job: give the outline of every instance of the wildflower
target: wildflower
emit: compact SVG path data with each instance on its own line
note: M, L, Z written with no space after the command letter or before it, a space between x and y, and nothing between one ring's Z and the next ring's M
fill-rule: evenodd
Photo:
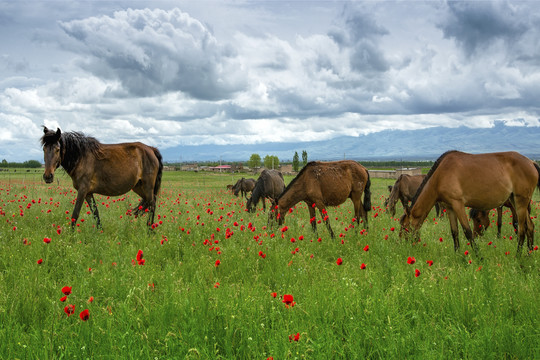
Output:
M88 299L88 303L92 303L94 301L94 297L93 296L89 296L91 297Z
M143 251L139 249L137 253L136 258L137 262L138 262L143 259Z
M67 299L67 295L64 295L64 296L60 298L61 303L62 302L65 302Z
M343 261L342 258L338 258L336 262L338 266L339 265L342 265Z
M68 317L73 314L75 309L75 305L70 304L66 306L65 305L64 311L68 316Z
M292 334L293 335L289 335L289 339L290 343L292 341L297 341L295 342L299 341L300 335L298 332L296 335Z
M66 286L61 289L63 290L61 290L64 295L70 295L72 292L72 287L70 287Z
M283 294L283 298L282 302L288 307L289 306L294 306L295 304L293 296L294 295L286 294L284 296Z
M37 260L37 264L42 264L43 261L41 257L40 259Z
M390 231L394 232L392 231L395 231L395 229L396 228L392 227L391 226Z
M415 277L419 277L421 273L418 269L415 269Z
M219 259L215 261L215 267L218 267L220 264L221 263Z
M214 288L219 288L220 284L221 283L217 282L214 284Z
M363 262L360 266L360 269L364 270L366 268L366 264L364 263Z
M49 238L45 237L43 240L44 243L49 244L51 242L51 238Z
M87 309L83 310L80 314L80 316L79 314L81 320L86 321L89 319L89 311L90 310Z
M431 260L427 260L426 263L430 266L434 265L433 264L433 261Z
M415 263L416 261L417 260L413 257L408 257L407 260L407 264L410 264L411 265Z
M464 255L468 255L469 253L467 249L464 253Z
M369 251L369 245L366 245L363 250L366 252Z
M271 295L274 299L275 298L277 297L277 293L276 292L272 292Z

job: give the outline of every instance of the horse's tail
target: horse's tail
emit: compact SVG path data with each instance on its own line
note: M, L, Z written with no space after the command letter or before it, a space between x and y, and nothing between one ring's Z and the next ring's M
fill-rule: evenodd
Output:
M367 178L367 182L364 191L364 197L363 206L365 211L367 212L371 210L371 193L370 188L371 184L369 172L366 168Z
M154 195L156 198L158 194L161 186L163 167L162 156L161 154L157 148L153 148L153 151L155 155L158 160L159 165L158 166L158 171L154 186Z

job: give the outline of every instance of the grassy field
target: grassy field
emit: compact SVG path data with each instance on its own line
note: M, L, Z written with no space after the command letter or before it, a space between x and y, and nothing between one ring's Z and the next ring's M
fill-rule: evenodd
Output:
M100 231L85 207L74 231L68 225L76 194L67 175L59 173L53 185L41 183L41 172L0 173L0 328L0 358L5 359L150 359L363 359L367 358L452 359L540 359L540 314L537 303L540 292L540 250L516 258L516 241L508 213L504 213L503 236L497 239L495 229L489 229L479 241L480 257L474 257L461 232L462 249L455 254L447 219L435 218L434 211L423 226L420 244L410 244L399 240L399 220L389 217L382 205L392 180L372 179L373 204L367 231L352 227L352 203L328 209L336 239L331 239L322 223L316 234L311 231L306 204L298 204L286 218L285 226L267 225L267 215L261 209L253 215L244 211L245 200L228 193L224 187L238 179L238 175L165 172L157 213L159 225L152 233L146 229L146 218L136 219L125 213L139 201L133 192L120 197L96 196L104 228ZM532 214L536 228L540 229L537 219L539 194L535 193Z

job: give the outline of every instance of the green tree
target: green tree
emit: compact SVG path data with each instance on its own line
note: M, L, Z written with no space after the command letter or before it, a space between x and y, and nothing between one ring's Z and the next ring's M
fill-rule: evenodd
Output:
M308 162L308 155L306 150L303 150L302 153L302 160L303 166L306 166Z
M23 167L28 168L39 168L41 167L41 163L39 161L35 160L28 160L23 163Z
M256 154L252 154L248 162L248 166L252 169L257 168L261 166L261 159L260 155Z
M292 167L295 172L297 172L299 168L299 156L297 152L295 151L292 162Z
M277 156L271 155L266 155L263 161L264 161L264 166L269 169L277 169L279 166L279 160Z

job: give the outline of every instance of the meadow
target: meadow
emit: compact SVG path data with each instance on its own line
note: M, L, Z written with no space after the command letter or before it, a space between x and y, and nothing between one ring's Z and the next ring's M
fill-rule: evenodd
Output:
M447 217L437 218L433 210L422 228L420 242L412 244L399 239L399 218L391 218L382 204L394 180L372 179L372 206L368 230L353 225L351 202L327 210L336 236L331 239L323 223L315 234L311 229L306 203L297 204L286 217L284 225L270 224L260 204L257 213L245 213L245 200L226 191L226 185L234 183L241 175L179 172L165 172L156 214L157 228L148 232L145 218L134 219L128 212L139 200L134 192L118 197L96 196L103 226L100 230L85 207L73 231L69 225L76 194L67 175L59 171L53 184L42 183L41 172L0 173L0 359L316 359L527 359L540 358L540 313L537 300L540 293L540 250L516 257L517 244L509 213L505 212L501 239L491 227L478 241L480 256L476 258L460 230L461 250L454 253ZM538 218L540 193L534 193L531 216L536 227L536 244L540 243ZM403 212L399 204L396 217Z

